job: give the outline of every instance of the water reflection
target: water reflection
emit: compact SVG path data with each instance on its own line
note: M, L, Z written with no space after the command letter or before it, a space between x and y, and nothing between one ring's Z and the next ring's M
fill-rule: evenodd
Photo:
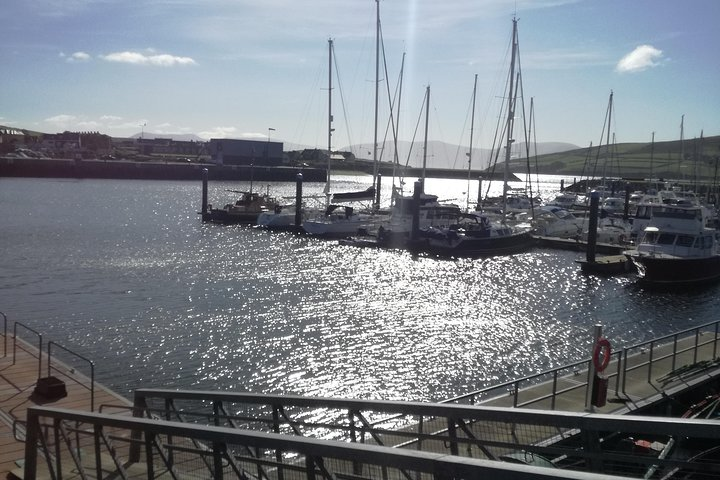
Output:
M600 322L615 345L629 344L713 320L718 305L717 287L691 292L650 292L636 286L631 276L603 277L582 275L575 261L579 253L540 249L513 256L439 261L398 251L365 250L290 234L275 234L251 229L201 224L195 212L199 202L198 182L152 182L4 180L0 213L9 220L0 233L2 255L0 259L0 309L14 319L35 327L97 362L99 380L127 394L139 386L223 389L259 392L411 400L438 400L586 357L591 327ZM42 194L50 203L69 206L60 212L33 211L27 221L18 221L14 214ZM229 185L213 185L210 198L221 199ZM436 181L427 186L455 190L452 183ZM287 183L278 194L293 195L293 185Z

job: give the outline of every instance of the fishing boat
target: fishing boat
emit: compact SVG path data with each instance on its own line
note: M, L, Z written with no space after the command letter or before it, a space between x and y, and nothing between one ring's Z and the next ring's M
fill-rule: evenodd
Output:
M208 205L208 209L207 216L203 220L226 225L231 224L245 224L254 225L259 215L265 212L274 211L279 204L275 199L268 194L262 194L258 192L248 191L233 191L231 192L240 194L240 197L233 203L224 205L222 208L212 208L212 205Z
M635 249L626 251L625 255L633 262L637 269L639 282L652 285L691 285L711 282L720 280L720 248L718 242L718 232L714 229L706 227L706 220L701 206L662 205L653 209L651 219Z
M417 239L411 241L410 247L414 252L443 257L480 257L515 254L528 250L537 243L531 234L530 228L522 229L493 220L489 215L481 212L460 213L459 221L447 228L429 228L420 231Z

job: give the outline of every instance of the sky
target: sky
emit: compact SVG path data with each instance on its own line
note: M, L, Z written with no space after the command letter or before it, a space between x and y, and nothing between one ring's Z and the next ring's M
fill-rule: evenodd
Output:
M376 0L5 0L0 11L0 125L52 133L64 131L98 131L112 136L194 134L202 138L252 138L320 148L328 147L328 39L333 39L334 62L332 76L333 150L356 144L372 144L375 133L375 68ZM401 140L424 139L424 98L429 89L428 140L467 146L472 132L474 147L489 148L498 123L506 113L501 103L508 75L512 19L517 17L523 110L532 109L532 126L530 138L537 142L567 142L583 147L603 141L610 92L614 94L610 129L616 142L649 142L680 139L681 121L686 139L720 134L720 0L380 0L379 5L383 53L378 85L378 139L383 140L390 116L390 98L397 98L399 80L403 86L393 114ZM477 78L474 123L471 118L475 74Z

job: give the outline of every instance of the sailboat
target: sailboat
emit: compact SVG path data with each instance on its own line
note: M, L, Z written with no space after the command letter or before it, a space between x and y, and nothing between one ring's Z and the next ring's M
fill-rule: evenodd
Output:
M446 228L431 228L420 230L418 237L412 241L412 248L417 252L440 256L488 256L518 253L530 249L536 243L529 230L511 226L504 219L500 222L479 211L460 214L458 221ZM503 211L506 212L510 158L513 139L513 131L517 93L515 86L516 66L518 51L517 19L513 17L512 47L510 68L508 80L508 93L507 122L505 128L506 139L505 150L505 169L503 187Z
M425 170L427 162L427 136L430 94L430 87L427 86L423 104L425 112L425 134L422 175L416 185L416 193L409 196L398 195L393 198L393 202L388 220L380 225L377 232L377 243L383 247L398 248L405 247L410 240L413 229L444 228L456 223L462 210L458 205L439 202L437 195L424 193Z
M332 88L333 40L329 38L328 43L329 56L328 81L328 151L327 180L325 188L326 202L324 211L313 217L305 219L302 224L303 231L310 235L326 237L345 237L366 231L372 220L371 215L359 213L351 206L339 205L339 203L366 200L373 200L375 196L374 186L359 192L331 193L332 169L332 134L334 130L332 126L333 119L332 108Z

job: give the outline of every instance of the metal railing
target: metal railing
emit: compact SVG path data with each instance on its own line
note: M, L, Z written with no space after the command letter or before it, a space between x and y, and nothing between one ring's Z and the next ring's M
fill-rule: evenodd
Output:
M49 341L47 347L48 351L47 372L49 377L53 371L63 375L65 377L73 380L83 387L90 391L91 400L90 401L91 406L90 410L94 412L95 390L95 363L85 357L74 352L53 341ZM74 357L84 362L89 366L90 371L89 386L82 383L74 368L70 368L69 373L76 374L73 376L68 375L68 370L52 366L52 347L54 346L62 350Z
M646 381L651 384L658 383L652 379L654 374L660 378L674 374L691 373L718 364L718 344L720 340L720 321L716 321L613 351L606 377L615 385L614 390L627 396L626 380L630 374L643 368L647 369ZM586 359L525 377L484 388L442 401L450 403L478 404L493 397L513 395L513 407L529 407L541 405L554 411L559 396L581 389L587 389L590 381L590 359ZM541 395L527 387L545 383L551 386L549 392ZM577 377L571 386L558 380L564 377ZM700 351L704 348L712 351L704 353L707 359L699 361ZM687 360L681 367L678 366L681 360ZM531 396L522 399L523 392ZM708 333L713 333L705 339L701 338ZM682 346L683 339L687 345ZM644 358L648 360L636 361Z
M21 327L28 331L33 333L37 336L38 340L37 354L38 362L38 380L42 375L42 344L43 346L42 334L31 328L19 322L14 322L13 335L13 365L15 365L17 358L16 354L18 343L17 341L19 337L18 334L18 327ZM27 352L34 356L32 352L26 349Z
M637 344L623 348L622 353L622 384L619 390L626 392L626 379L631 372L647 369L646 381L650 384L663 384L675 379L681 379L684 375L695 374L703 370L720 364L718 356L718 343L720 339L720 321L716 321ZM706 350L703 360L699 360L700 350ZM639 361L632 361L643 358L647 360ZM682 359L686 363L679 364Z
M47 345L47 375L50 376L54 372L58 373L90 391L90 395L91 411L94 411L95 391L95 367L94 362L54 341L50 341ZM38 359L38 380L42 379L43 363L43 335L34 329L20 322L15 321L13 324L13 335L12 339L13 357L13 365L17 364L17 349L20 348L25 351L30 355ZM75 368L69 367L59 362L53 365L53 348L59 349L87 364L90 371L89 384L83 383L83 376L76 372ZM18 332L19 328L32 333L37 337L37 347L32 349L22 345L32 345L28 342L23 342ZM3 319L4 345L5 357L7 349L7 317L2 311L0 314Z
M36 478L43 457L53 478L62 478L63 472L76 471L84 478L155 478L159 476L291 480L302 478L348 479L499 478L602 478L607 475L642 478L656 473L660 476L699 474L707 476L720 474L720 460L713 456L720 445L720 432L715 421L553 412L451 405L392 402L360 402L366 407L385 409L402 408L419 414L443 417L456 427L439 437L413 432L416 441L403 443L406 448L393 448L367 442L342 442L274 433L231 428L225 424L209 425L39 407L28 408L25 466L25 478ZM483 436L466 435L465 425L486 424ZM435 447L420 451L415 447L421 443Z

